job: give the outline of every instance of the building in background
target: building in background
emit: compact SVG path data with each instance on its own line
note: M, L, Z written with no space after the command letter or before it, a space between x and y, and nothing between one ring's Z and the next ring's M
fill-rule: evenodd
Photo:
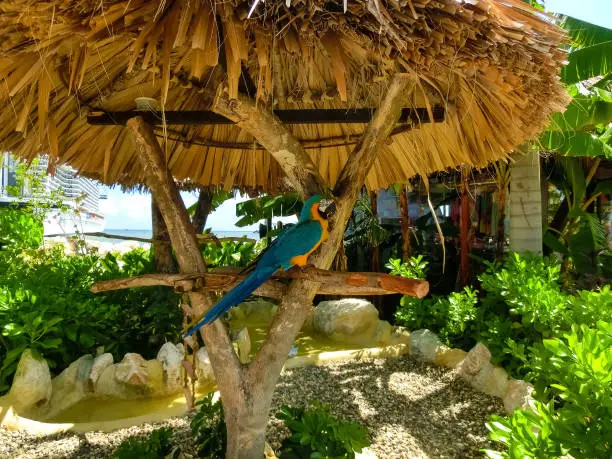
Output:
M54 175L45 175L43 180L44 192L50 195L53 191L60 191L64 197L63 202L70 210L63 212L58 209L53 209L47 213L44 222L44 235L59 235L89 232L104 231L104 218L99 212L99 202L101 198L99 190L99 184L93 180L77 176L76 171L68 166L58 166ZM5 153L0 156L1 161L0 168L0 206L4 206L14 203L24 202L32 198L32 193L27 184L23 186L20 193L13 195L8 190L18 185L16 170L18 163L10 154ZM47 158L41 158L40 162L37 166L42 173L47 170Z

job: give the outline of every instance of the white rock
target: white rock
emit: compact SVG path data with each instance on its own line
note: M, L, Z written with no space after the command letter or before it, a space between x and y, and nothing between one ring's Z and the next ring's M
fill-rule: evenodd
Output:
M247 327L245 327L237 331L235 341L237 348L239 360L242 364L247 364L250 360L251 345L251 341Z
M355 459L378 459L378 457L375 452L371 451L370 449L366 447L367 448L363 448L361 453L355 453Z
M147 384L149 376L147 362L143 357L135 353L128 353L120 363L116 365L115 378L117 381L134 386L144 386Z
M372 303L362 299L347 298L342 300L324 301L319 303L314 312L313 325L315 332L322 334L333 340L338 342L368 346L376 345L378 327L379 323L377 310Z
M30 411L38 409L46 405L51 397L52 391L51 376L47 362L41 356L37 355L31 349L26 349L22 354L19 361L10 391L6 397L19 415L27 415Z
M376 345L380 347L389 345L391 342L392 328L389 322L383 320L379 320L376 331Z
M184 356L184 350L183 346L179 347L167 341L160 349L156 357L162 364L163 371L164 391L169 394L182 392L183 388L182 363Z
M423 329L412 332L410 335L410 354L420 360L428 362L433 362L435 359L437 354L444 346L440 341L436 334L427 329Z
M157 360L144 360L139 354L126 354L122 362L106 367L102 372L95 384L94 389L95 396L122 399L137 399L161 396L165 395L162 362Z
M91 384L95 384L104 370L104 369L113 364L113 358L112 354L108 353L104 353L99 355L94 359L89 377Z
M411 339L411 332L404 327L400 326L393 326L392 329L391 339L390 344L394 345L397 344L401 344L410 345Z
M529 403L532 398L531 395L534 389L531 385L522 380L510 380L507 385L506 391L503 398L504 407L507 413L512 413L516 408L529 409L530 407Z
M477 343L468 353L463 360L457 367L458 372L460 376L469 381L473 379L484 367L490 364L491 354L487 347L481 343Z
M201 347L196 353L196 372L198 379L198 384L207 384L215 381L214 375L208 354L208 353L205 347Z
M49 404L48 410L45 414L46 417L52 417L56 414L66 409L91 395L93 391L93 386L90 379L90 374L93 366L94 360L91 355L85 355L70 364L65 370L52 380L52 395Z

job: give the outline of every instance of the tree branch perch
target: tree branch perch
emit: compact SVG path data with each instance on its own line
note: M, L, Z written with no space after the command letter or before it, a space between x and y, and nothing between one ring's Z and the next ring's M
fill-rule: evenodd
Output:
M361 272L338 272L322 270L313 267L302 271L297 270L279 273L254 292L255 295L279 299L285 294L288 286L277 279L304 279L320 283L318 294L351 296L352 295L362 296L396 294L402 294L422 298L429 292L429 285L426 281L404 278L381 273ZM129 288L152 286L166 286L176 288L182 291L189 291L205 287L209 290L228 292L246 277L237 270L229 270L225 269L221 272L209 272L205 274L153 274L99 282L93 285L91 289L93 293Z

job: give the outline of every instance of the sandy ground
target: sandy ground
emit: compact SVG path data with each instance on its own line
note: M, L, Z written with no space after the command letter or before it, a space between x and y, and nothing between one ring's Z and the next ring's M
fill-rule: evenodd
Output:
M273 414L282 404L306 405L315 400L331 405L333 413L341 418L358 421L368 428L372 442L369 450L381 458L465 458L482 456L480 449L493 446L488 442L485 422L491 413L502 413L501 400L474 391L451 371L415 361L406 355L400 358L365 360L360 362L338 363L288 370L281 376L273 401ZM0 428L0 458L108 458L121 442L131 436L146 434L157 427L168 426L173 427L175 444L179 445L185 457L190 457L194 451L189 429L189 415L150 425L137 426L108 433L92 432L81 434L68 433L47 437L35 437L19 432L10 432ZM271 416L267 433L268 441L276 451L288 432L280 421Z

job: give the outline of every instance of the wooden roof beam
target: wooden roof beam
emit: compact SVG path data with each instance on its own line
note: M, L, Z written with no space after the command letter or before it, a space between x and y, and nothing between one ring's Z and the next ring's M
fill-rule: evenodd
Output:
M128 111L101 111L91 112L86 119L90 125L125 125L128 119L140 116L149 125L163 125L165 120L165 125L203 125L236 124L232 120L222 115L209 110L189 111L153 111L132 110ZM301 109L273 110L272 114L283 124L362 124L369 123L376 109L372 108L360 108L358 109ZM427 108L402 108L398 123L403 124L431 123ZM444 122L445 114L444 107L435 105L432 109L433 115L433 122Z

